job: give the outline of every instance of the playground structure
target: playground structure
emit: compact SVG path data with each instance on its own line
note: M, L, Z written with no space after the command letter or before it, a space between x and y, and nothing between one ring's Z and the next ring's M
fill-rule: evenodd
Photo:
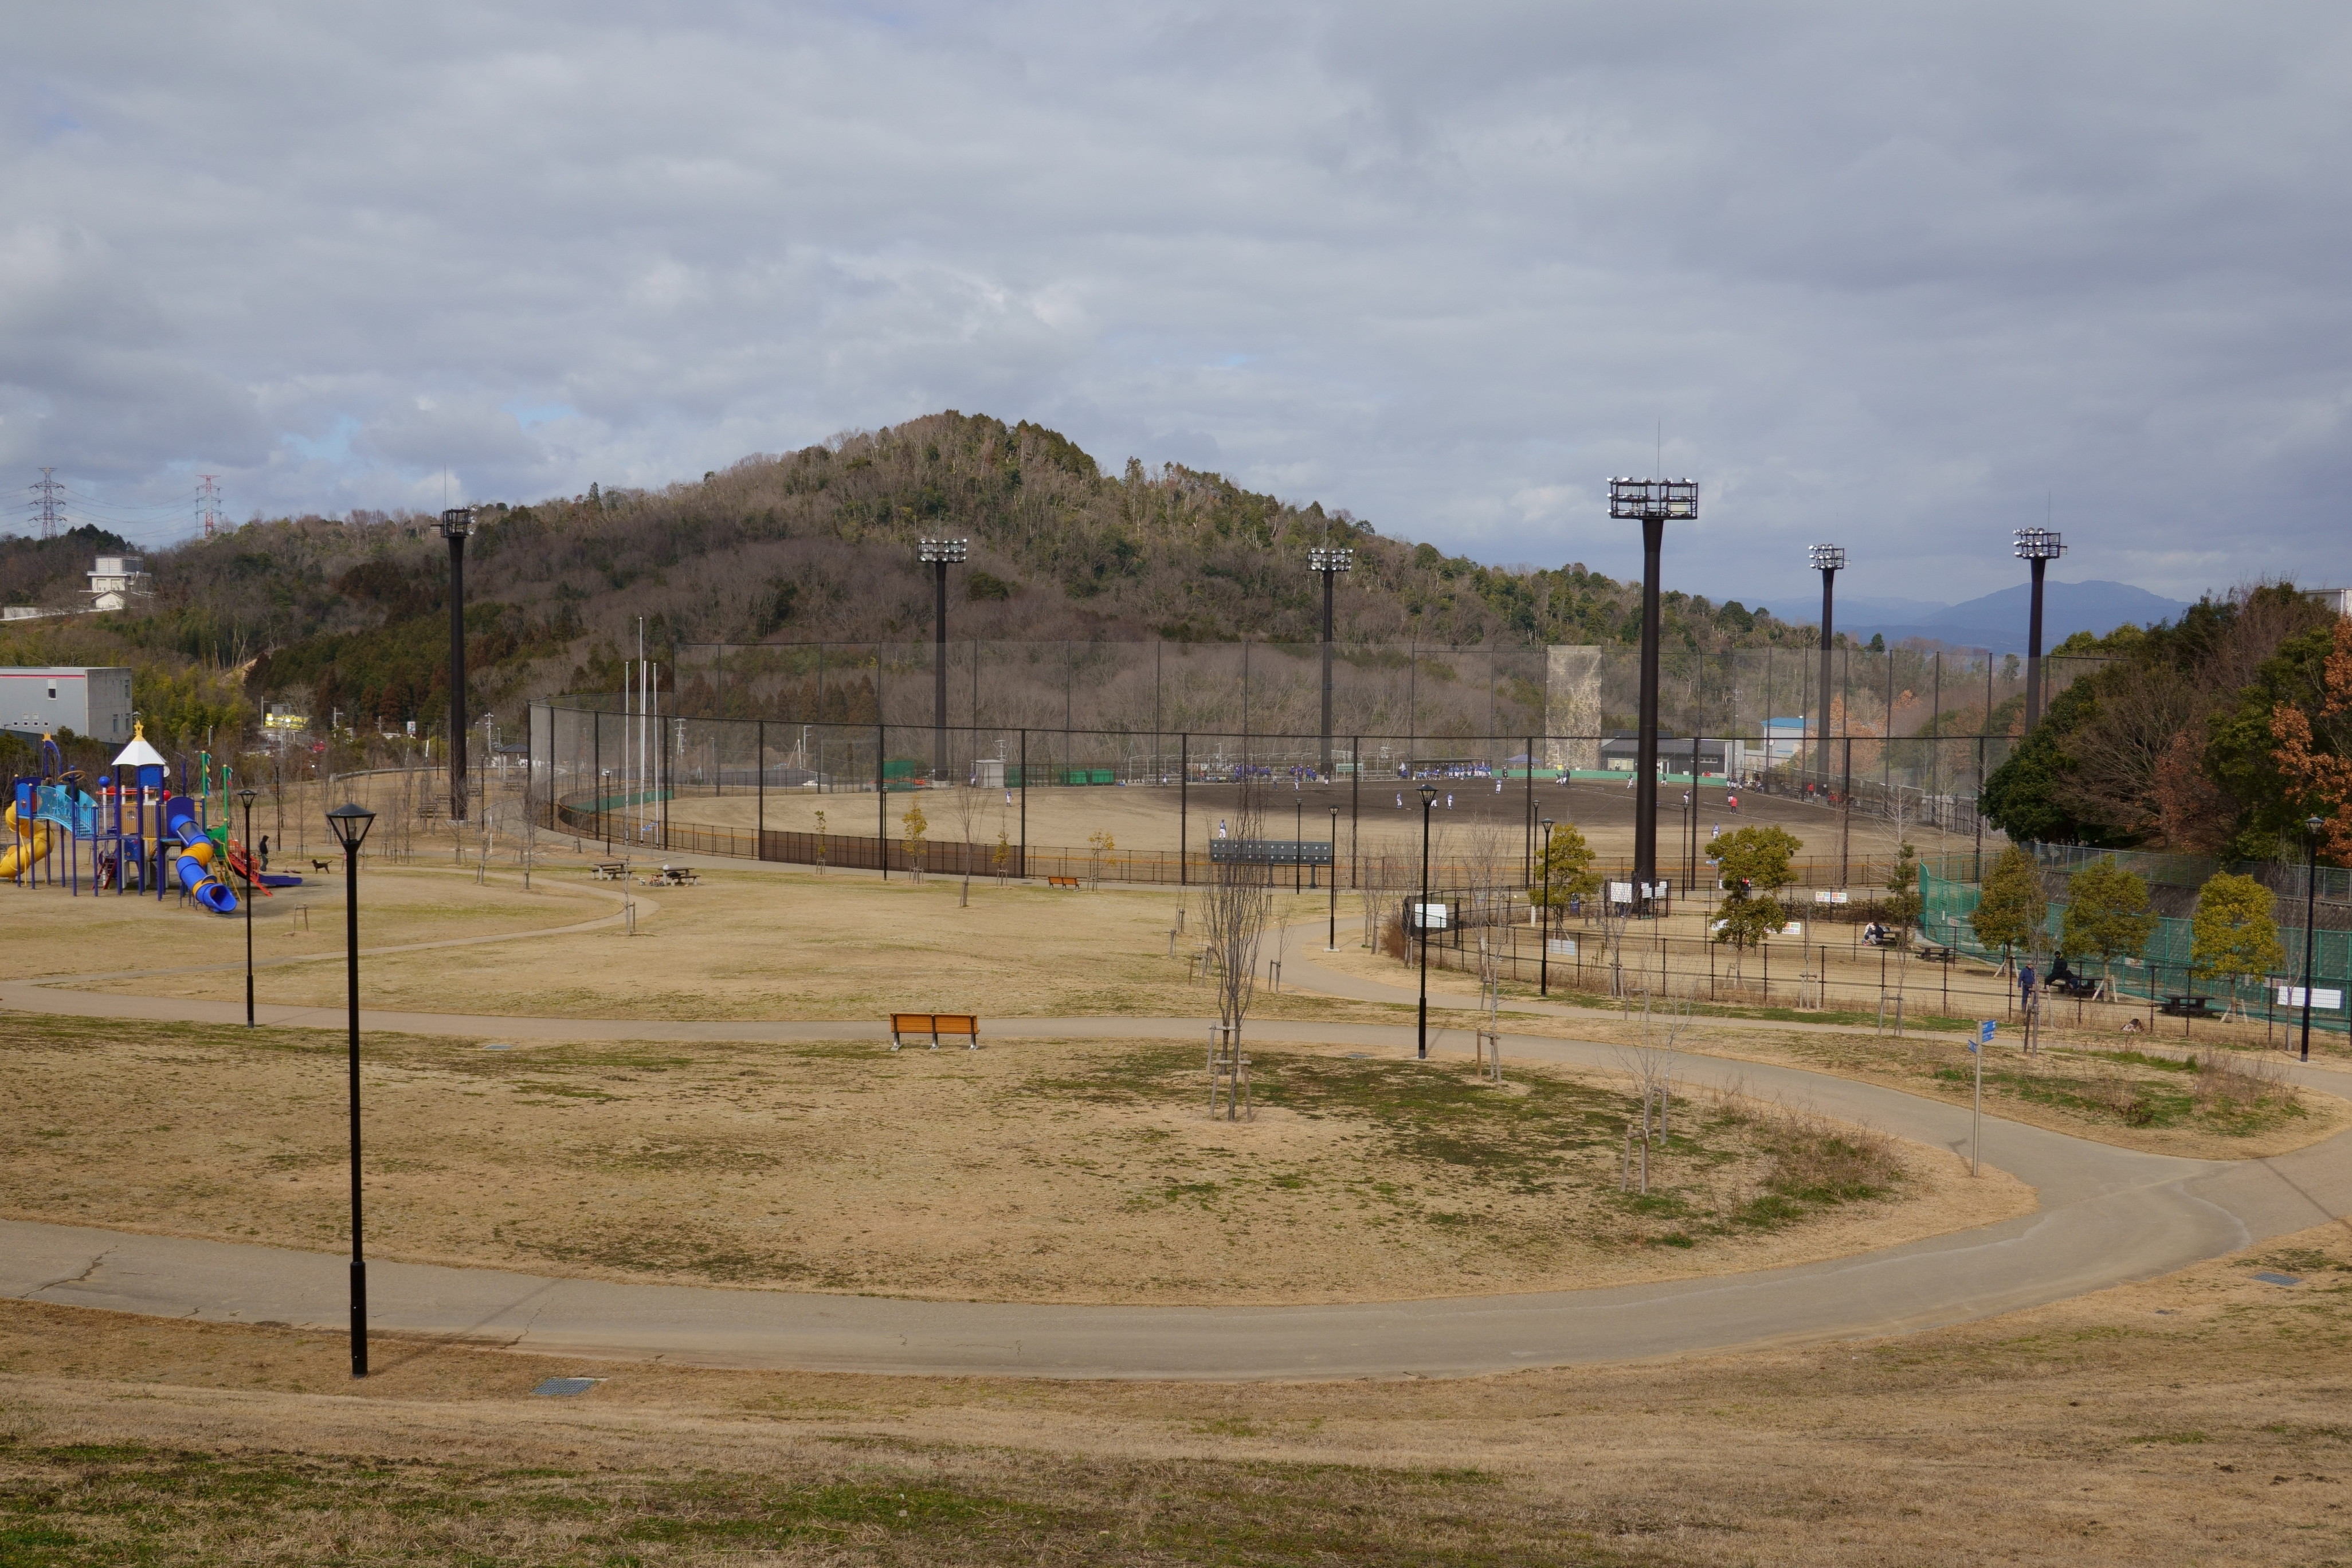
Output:
M206 911L231 916L242 907L231 874L242 881L247 897L301 884L299 876L265 873L247 847L229 836L226 810L232 773L225 765L218 772L221 823L210 823L215 773L209 754L198 757L198 791L190 794L184 759L177 793L172 787L172 764L144 738L142 726L110 766L113 777L100 782L94 795L84 789L79 773L65 769L61 752L51 736L40 742L41 773L12 780L4 822L10 847L0 854L0 877L26 887L60 886L79 897L86 871L90 892L153 891L159 900L171 885Z

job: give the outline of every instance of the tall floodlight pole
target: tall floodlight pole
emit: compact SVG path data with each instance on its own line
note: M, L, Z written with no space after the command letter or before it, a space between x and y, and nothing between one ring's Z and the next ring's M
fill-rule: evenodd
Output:
M449 575L448 589L450 619L449 717L450 818L453 824L467 820L468 807L463 568L465 543L474 528L474 513L471 508L455 508L441 512L438 526L449 547Z
M362 1217L358 937L356 858L375 814L352 802L326 813L331 828L345 857L348 1031L348 1090L352 1256L349 1278L350 1351L352 1374L358 1379L368 1375L365 1267L362 1244Z
M947 736L948 689L947 623L947 582L949 566L968 560L968 540L960 539L925 539L919 541L919 560L932 566L935 578L935 743L934 779L945 779L949 774Z
M1427 957L1429 907L1429 859L1431 811L1438 792L1435 784L1424 782L1419 788L1418 793L1423 807L1423 829L1422 838L1421 898L1416 909L1414 926L1420 947L1420 979L1417 1058L1426 1060L1428 1052L1427 1009Z
M1322 575L1323 603L1321 635L1321 746L1320 771L1328 781L1332 775L1334 623L1335 577L1351 571L1353 549L1318 546L1309 549L1309 569Z
M1661 616L1660 560L1666 521L1692 521L1697 517L1697 486L1696 481L1614 478L1609 481L1610 515L1614 519L1641 521L1643 531L1644 569L1636 769L1634 870L1638 908L1646 914L1651 889L1656 881L1659 696Z
M2024 732L2031 733L2036 725L2041 712L2044 576L2048 562L2063 554L2064 549L2060 533L2043 527L2015 530L2014 538L2015 555L2030 563L2032 580Z
M1820 626L1820 684L1819 714L1814 752L1814 771L1826 780L1828 773L1828 749L1831 722L1832 649L1833 636L1833 588L1835 574L1846 566L1845 548L1830 544L1815 544L1809 551L1811 565L1822 574L1822 596Z
M2314 978L2314 930L2315 912L2316 858L2319 837L2326 825L2323 819L2315 816L2305 820L2308 842L2306 894L2305 946L2303 968L2304 977L2300 1056L2302 1062L2309 1062Z

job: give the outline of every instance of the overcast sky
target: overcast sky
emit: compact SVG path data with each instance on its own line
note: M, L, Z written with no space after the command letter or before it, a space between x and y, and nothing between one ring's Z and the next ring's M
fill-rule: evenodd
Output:
M125 519L152 542L186 531L196 474L215 473L230 516L441 505L443 494L506 500L697 477L708 468L950 406L1058 426L1105 462L1177 460L1484 559L1639 572L1638 541L1605 518L1603 479L1664 465L1703 482L1703 521L1669 540L1669 585L1802 608L1805 543L1846 542L1853 594L1957 601L2020 580L2008 531L2052 516L2071 547L2057 576L2124 579L2179 597L2263 573L2347 583L2347 364L2352 363L2352 11L2339 4L1594 5L509 5L403 0L398 5L122 4L12 7L0 64L0 476L16 487L54 464L89 519Z

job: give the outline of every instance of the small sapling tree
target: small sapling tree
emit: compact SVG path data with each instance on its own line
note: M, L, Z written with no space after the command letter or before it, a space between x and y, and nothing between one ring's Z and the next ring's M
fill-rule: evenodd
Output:
M924 879L924 864L927 848L926 836L929 824L919 802L913 802L901 817L907 858L913 880L919 885Z
M2122 868L2114 856L2105 857L2073 875L2068 889L2069 902L2063 917L2061 949L2071 956L2098 956L2105 974L2111 977L2113 964L2117 958L2139 956L2157 927L2158 918L2151 910L2148 887L2144 879Z
M2028 852L2013 844L2003 850L1984 876L1976 910L1970 915L1970 925L1979 942L1988 949L1998 947L2002 952L2000 970L2009 969L2015 950L2030 944L2044 924L2048 909L2037 868Z
M1220 1032L1217 1058L1212 1062L1213 1089L1220 1073L1230 1087L1241 1081L1243 1024L1254 996L1260 943L1273 907L1272 889L1263 868L1236 861L1215 862L1199 900L1201 934L1217 982ZM1234 837L1246 840L1259 837L1261 805L1257 784L1245 775L1241 781L1231 823ZM1225 1100L1227 1120L1238 1119L1234 1095Z
M2251 877L2223 873L2210 878L2200 889L2192 924L2192 961L2198 973L2224 980L2231 985L2231 1009L2238 1008L2241 984L2284 969L2285 959L2273 915L2274 897L2271 890Z
M1733 949L1733 984L1742 980L1745 952L1757 947L1789 924L1789 914L1779 900L1780 891L1793 880L1792 858L1801 846L1795 837L1778 826L1747 826L1717 837L1707 845L1706 855L1717 862L1726 895L1718 907L1713 939Z

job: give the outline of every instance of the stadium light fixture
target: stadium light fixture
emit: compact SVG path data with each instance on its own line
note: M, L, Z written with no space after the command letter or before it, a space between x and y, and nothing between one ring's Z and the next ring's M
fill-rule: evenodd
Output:
M2037 724L2042 706L2042 669L2044 589L2044 575L2049 562L2063 556L2065 548L2060 533L2045 527L2019 529L2014 531L2014 554L2029 563L2032 577L2025 720L2025 732L2030 734Z
M1829 777L1829 757L1833 628L1833 586L1835 574L1847 565L1846 552L1843 546L1822 543L1809 547L1810 563L1822 574L1822 600L1820 626L1819 717L1813 754L1815 771L1824 782Z
M467 759L464 609L464 552L466 541L476 529L474 509L460 506L442 511L437 525L449 548L449 712L450 817L453 824L467 821L468 815Z
M1687 479L1620 478L1612 478L1607 487L1611 518L1642 522L1643 533L1644 572L1642 609L1643 629L1637 736L1634 870L1641 908L1646 914L1651 889L1656 883L1659 673L1661 626L1660 561L1664 526L1668 521L1695 521L1698 515L1698 485Z
M1332 777L1334 607L1336 577L1352 571L1352 548L1317 546L1309 549L1309 569L1320 574L1323 582L1322 647L1322 689L1320 771L1327 782Z
M949 777L947 734L947 576L949 565L966 563L970 542L965 539L923 539L919 542L919 561L933 567L935 581L935 721L934 781Z

